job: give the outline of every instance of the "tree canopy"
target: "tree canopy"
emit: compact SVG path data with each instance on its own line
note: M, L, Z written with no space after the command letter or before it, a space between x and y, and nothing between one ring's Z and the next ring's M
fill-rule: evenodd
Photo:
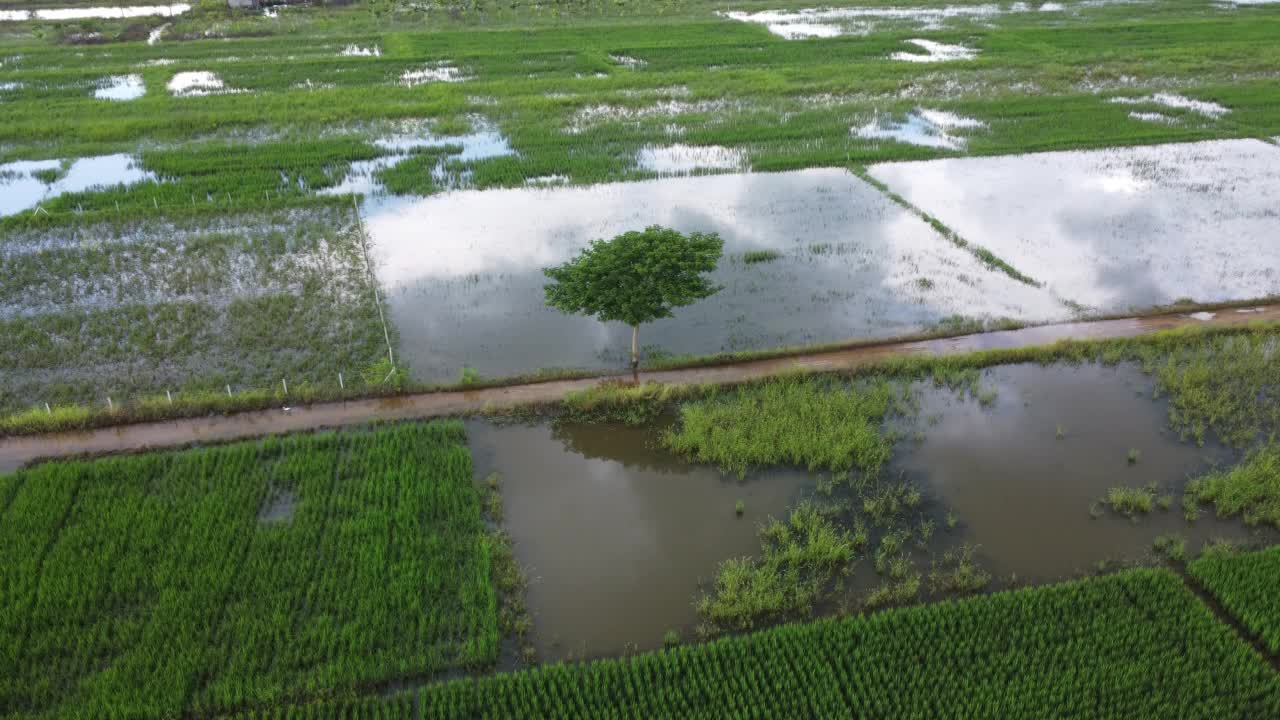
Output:
M545 275L553 281L545 287L546 304L563 312L589 315L604 321L621 321L633 327L662 318L671 317L675 308L689 305L719 291L721 287L711 283L705 274L714 271L722 253L723 241L716 233L693 233L687 236L675 230L654 225L640 231L627 232L608 240L595 240L577 256L562 265L544 269Z

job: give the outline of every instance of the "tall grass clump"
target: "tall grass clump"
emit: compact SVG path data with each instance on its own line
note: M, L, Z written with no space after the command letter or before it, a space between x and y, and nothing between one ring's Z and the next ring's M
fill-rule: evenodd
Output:
M696 386L673 385L653 382L636 384L614 381L600 383L584 390L566 393L557 421L571 423L617 422L635 426L644 425L653 421L680 400L700 393L704 390Z
M849 567L855 551L852 535L807 501L796 508L784 522L772 518L761 530L762 552L759 559L747 557L730 559L722 563L717 573L713 593L698 598L697 608L705 623L703 633L750 629L765 621L807 614L828 584Z
M1155 507L1157 500L1155 488L1149 486L1137 488L1132 487L1118 486L1109 489L1104 501L1113 510L1131 518L1135 518L1139 515L1149 514Z
M679 426L665 434L662 442L670 449L697 462L711 463L744 477L749 467L788 463L816 470L839 472L855 470L869 476L877 475L891 454L891 443L881 429L886 415L900 403L907 390L885 378L847 384L837 379L787 376L749 385L681 405Z
M1229 469L1215 471L1193 479L1186 486L1184 502L1189 508L1195 508L1202 504L1214 504L1219 517L1242 515L1248 525L1269 524L1280 529L1280 443L1272 442L1251 452L1237 465Z

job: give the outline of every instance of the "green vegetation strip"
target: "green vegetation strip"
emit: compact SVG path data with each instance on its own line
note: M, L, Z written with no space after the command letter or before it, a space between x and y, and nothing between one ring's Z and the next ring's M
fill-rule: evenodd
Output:
M891 443L879 432L887 412L904 397L902 389L882 378L850 389L822 378L782 377L680 406L679 426L664 436L664 445L696 462L712 463L743 476L749 467L777 464L801 465L815 471L847 472L853 469L874 477L891 455Z
M493 570L496 539L486 525L462 425L454 420L357 432L302 435L212 448L40 465L0 480L0 717L24 716L154 718L212 714L310 697L352 697L360 687L457 668L489 666L498 658L499 630Z
M1280 363L1273 361L1274 348L1280 340L1280 328L1270 323L1258 323L1242 328L1187 327L1130 338L1099 340L1067 340L1045 345L944 355L899 355L826 374L850 378L931 379L938 385L969 384L970 392L982 400L973 382L973 371L1001 365L1021 363L1135 363L1155 380L1154 396L1168 398L1170 426L1185 439L1204 444L1213 434L1229 445L1244 447L1268 434L1280 432ZM664 387L656 385L603 384L565 398L565 416L576 421L623 421L640 425L681 401L717 391L711 386ZM760 450L749 462L769 462L780 450ZM728 429L708 426L706 432L726 441L733 438ZM716 461L709 448L699 450L702 459ZM769 424L773 420L761 417L752 422ZM770 382L765 378L747 384Z
M1189 573L1202 585L1251 633L1274 655L1280 656L1280 545L1264 551L1238 555L1223 551L1210 551L1189 565Z
M549 667L428 686L417 699L422 718L641 718L836 717L1023 718L1042 717L1228 719L1280 716L1280 679L1168 571L1141 569L1116 575L855 617L784 626L754 634L616 660ZM380 717L401 717L406 703L402 695L377 704L321 705L277 710L254 718Z

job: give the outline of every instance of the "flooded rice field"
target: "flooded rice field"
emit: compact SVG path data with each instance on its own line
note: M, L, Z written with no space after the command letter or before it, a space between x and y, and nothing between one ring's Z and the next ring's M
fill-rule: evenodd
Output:
M960 398L952 391L919 385L921 405L882 482L909 481L924 493L919 519L937 524L932 542L913 551L917 567L925 570L950 547L976 546L975 559L994 578L989 590L1027 582L1046 582L1095 572L1100 564L1151 560L1153 541L1162 534L1177 533L1192 551L1211 539L1276 541L1277 532L1248 529L1238 521L1220 521L1207 514L1190 524L1183 519L1180 504L1186 478L1234 458L1229 449L1180 443L1165 427L1167 405L1150 399L1151 380L1132 367L1022 365L988 370L981 384L996 391L994 402ZM468 427L478 478L500 473L506 521L518 558L531 582L528 594L536 644L543 659L596 657L661 646L664 633L673 629L689 640L698 622L693 599L708 587L721 560L760 553L757 529L770 516L781 519L803 498L814 496L822 477L795 469L774 468L752 471L743 482L707 466L689 465L658 446L661 429L614 426L497 426L475 421ZM1099 506L1110 487L1150 485L1171 498L1171 507L1133 521ZM860 598L879 583L868 549L845 586L850 598ZM1138 463L1127 461L1129 449L1140 450ZM736 501L743 500L744 515L735 515Z
M1116 312L1188 298L1202 302L1266 296L1280 292L1280 247L1274 232L1280 217L1280 149L1257 140L1231 140L1131 148L882 164L871 167L871 174L921 209L1044 284L1052 293L1092 308Z
M149 6L145 5L87 7L43 8L32 10L0 10L0 21L23 21L34 20L57 21L91 19L119 19L155 16L178 16L191 10L191 4L179 3L175 4Z
M365 205L365 223L372 240L374 258L401 341L400 354L421 380L454 380L465 365L491 377L545 367L602 367L617 363L629 340L629 328L561 314L544 307L542 268L566 261L591 240L652 224L678 227L683 231L719 232L725 241L725 256L713 278L725 288L717 295L642 329L641 344L671 352L700 354L913 332L952 316L1046 320L1065 316L1068 310L1051 294L991 271L868 184L839 168L782 173L700 176L594 186L453 192L426 198L381 198Z
M924 6L845 7L841 8L818 7L795 10L731 11L719 13L729 19L763 25L772 33L787 39L828 38L846 35L861 36L883 31L892 26L903 26L920 30L952 29L959 26L986 25L1001 16L1035 12L1063 13L1066 8L1060 3L1035 3L1017 2L1012 4L982 3Z
M1248 539L1253 532L1238 522L1215 522L1210 513L1188 524L1181 511L1182 488L1188 478L1237 460L1235 452L1221 445L1183 443L1167 426L1167 403L1151 400L1152 381L1132 366L1111 367L1089 364L1076 367L1025 365L999 367L985 373L984 382L999 393L990 407L940 391L926 392L920 414L921 440L900 446L892 468L960 517L960 540L981 545L978 558L995 577L1047 582L1091 572L1099 562L1142 559L1160 534L1179 533L1195 548L1214 538ZM1101 502L1111 487L1141 487L1155 483L1158 494L1172 498L1171 507L1134 521L1105 508ZM1138 451L1138 461L1129 463L1129 450Z

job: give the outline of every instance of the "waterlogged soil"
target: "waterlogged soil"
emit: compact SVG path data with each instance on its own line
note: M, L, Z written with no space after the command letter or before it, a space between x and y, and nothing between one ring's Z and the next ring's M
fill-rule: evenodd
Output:
M1051 292L1092 308L1116 312L1189 298L1201 302L1265 296L1280 292L1280 244L1275 241L1280 223L1280 149L1258 140L1232 140L1103 150L881 164L870 167L871 174L918 207L937 218L969 240L979 243L1024 273L1044 282Z
M770 516L782 518L816 478L798 470L776 469L758 472L741 481L708 467L692 466L656 447L657 430L608 426L499 426L473 421L467 428L478 477L500 473L506 528L514 542L515 555L530 581L527 599L534 623L534 642L543 660L614 655L631 646L642 649L659 647L666 632L674 630L691 639L697 618L692 603L701 582L711 582L718 564L726 558L755 554L760 549L756 528ZM737 500L744 501L744 514L736 515Z
M1153 540L1164 534L1180 534L1192 554L1211 539L1280 542L1280 534L1213 518L1211 510L1193 524L1182 519L1181 498L1186 479L1237 457L1225 447L1184 444L1167 427L1167 403L1151 399L1151 380L1134 367L1018 365L985 372L981 387L998 395L987 404L929 384L920 386L921 408L897 446L885 482L911 481L926 498L903 528L931 519L937 530L923 549L911 542L914 569L927 579L933 563L948 549L977 545L976 560L993 577L989 589L1055 581L1096 572L1101 564L1153 561ZM820 476L789 467L754 471L743 483L710 467L687 464L658 446L662 428L510 426L473 422L468 429L479 477L500 472L506 519L517 557L531 580L528 601L534 622L534 642L544 660L597 657L660 646L664 632L675 630L688 640L697 624L694 598L710 587L717 565L727 558L759 554L758 526L770 516L781 518L803 497L813 496ZM1173 503L1133 521L1098 504L1112 486L1142 487L1152 482ZM870 561L871 548L846 581L844 595L820 610L857 606L881 580ZM742 498L746 514L737 518L733 506ZM1138 463L1128 462L1129 449L1139 450ZM948 513L959 519L954 529L945 524Z
M616 367L630 343L629 327L564 314L545 307L543 268L567 261L592 240L659 223L689 232L718 232L725 241L725 255L713 279L725 287L718 294L641 329L641 345L676 353L700 354L913 333L953 315L1047 320L1069 316L1067 308L1050 294L990 270L868 184L842 169L819 169L785 173L700 176L593 186L454 192L422 199L382 200L365 206L365 218L380 280L387 291L391 319L400 333L400 355L421 381L454 380L465 365L485 376L509 375L542 367ZM748 264L743 255L750 251L775 251L776 259Z

